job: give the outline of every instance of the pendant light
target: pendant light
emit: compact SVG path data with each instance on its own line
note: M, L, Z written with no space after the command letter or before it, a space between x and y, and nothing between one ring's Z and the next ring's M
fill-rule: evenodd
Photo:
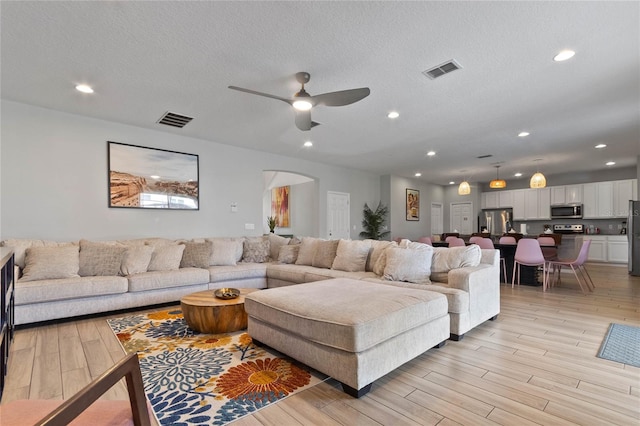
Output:
M496 179L492 180L489 184L490 188L497 189L506 188L506 181L502 179L499 179L499 170L500 166L496 164Z
M470 184L466 181L464 181L460 183L458 190L458 194L461 195L468 195L471 193L471 189Z
M545 176L541 173L539 171L537 167L536 169L536 173L531 177L530 182L530 188L537 189L543 188L546 187L546 180ZM535 160L536 162L541 160L537 159L539 160Z

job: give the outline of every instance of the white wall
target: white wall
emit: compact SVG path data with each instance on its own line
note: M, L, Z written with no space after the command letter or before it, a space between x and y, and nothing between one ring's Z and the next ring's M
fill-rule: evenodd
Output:
M415 179L408 179L396 176L389 176L390 182L390 219L391 239L399 237L415 240L423 236L431 236L431 220L430 215L432 202L440 202L444 204L444 192L442 186L428 183ZM415 189L420 191L420 221L406 221L406 189ZM444 206L444 215L448 215L448 206Z
M1 205L0 226L3 238L40 238L64 241L81 239L108 239L159 236L173 238L187 238L209 236L261 235L263 231L263 170L285 170L316 177L318 181L317 215L311 235L326 235L326 191L349 192L352 200L351 223L360 226L363 204L379 198L380 176L365 172L229 146L214 142L74 115L18 103L2 101L0 192ZM199 155L200 179L200 211L181 211L108 208L107 140ZM245 230L244 223L255 223L254 231ZM231 213L231 202L238 203L238 213ZM351 235L359 234L360 228Z

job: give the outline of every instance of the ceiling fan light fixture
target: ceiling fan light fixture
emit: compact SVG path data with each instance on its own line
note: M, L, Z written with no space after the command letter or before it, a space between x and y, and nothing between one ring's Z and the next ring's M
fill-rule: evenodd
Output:
M312 107L313 106L311 102L307 100L303 99L297 99L299 100L295 100L292 104L294 108L300 111L309 111Z
M461 195L468 195L471 193L471 189L470 184L466 181L462 181L464 182L461 182L458 188L458 194Z

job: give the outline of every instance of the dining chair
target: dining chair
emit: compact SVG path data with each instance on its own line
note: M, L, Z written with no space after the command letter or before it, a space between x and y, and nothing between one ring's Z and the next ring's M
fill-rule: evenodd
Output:
M542 265L543 269L543 291L546 291L547 287L547 280L546 273L547 261L544 257L539 243L537 239L527 238L523 238L518 241L514 259L514 267L512 281L512 288L514 287L516 275L518 276L518 285L520 285L520 265L529 266L537 266Z
M469 243L476 244L478 244L478 241L482 240L484 238L481 236L471 236L469 240Z
M588 258L588 254L590 246L591 240L584 240L580 250L576 258L567 260L559 259L550 261L547 273L552 275L552 280L551 282L547 276L547 282L553 285L556 281L560 282L560 274L562 266L570 267L580 286L583 293L586 293L585 286L589 292L594 290L595 286L584 265ZM577 273L579 271L584 280L584 286ZM549 272L553 267L553 273Z
M449 246L447 247L464 247L466 244L464 240L462 238L452 237L451 239L447 238L448 240Z
M512 245L516 245L517 243L517 239L516 241L515 237L509 236L502 236L499 240L499 244Z
M432 245L432 241L430 237L420 237L418 240L418 242L429 245Z
M504 245L516 245L517 243L516 239L514 237L510 236L502 236L499 240L499 244ZM503 282L508 283L507 279L506 260L501 251L500 258L500 260L503 266L503 269L504 273L503 273L505 280Z
M445 238L445 242L449 243L454 239L458 238L458 237L454 235L450 235Z
M495 249L495 247L491 238L482 238L475 244L478 244L481 249ZM507 283L507 275L505 258L501 256L500 259L502 265L504 282Z
M541 247L543 255L547 261L554 260L558 260L557 253L556 241L553 237L545 236L539 236L537 239Z

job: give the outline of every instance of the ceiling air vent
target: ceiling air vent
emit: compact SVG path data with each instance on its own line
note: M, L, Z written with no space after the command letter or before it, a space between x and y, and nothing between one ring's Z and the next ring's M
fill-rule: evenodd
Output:
M157 122L157 123L166 125L174 127L182 128L194 118L186 116L170 112L166 112Z
M423 74L430 78L430 79L434 79L459 69L462 68L455 60L451 60L430 69L423 71Z
M492 157L492 154L484 154L486 155L481 155L475 158L480 159L488 158Z

